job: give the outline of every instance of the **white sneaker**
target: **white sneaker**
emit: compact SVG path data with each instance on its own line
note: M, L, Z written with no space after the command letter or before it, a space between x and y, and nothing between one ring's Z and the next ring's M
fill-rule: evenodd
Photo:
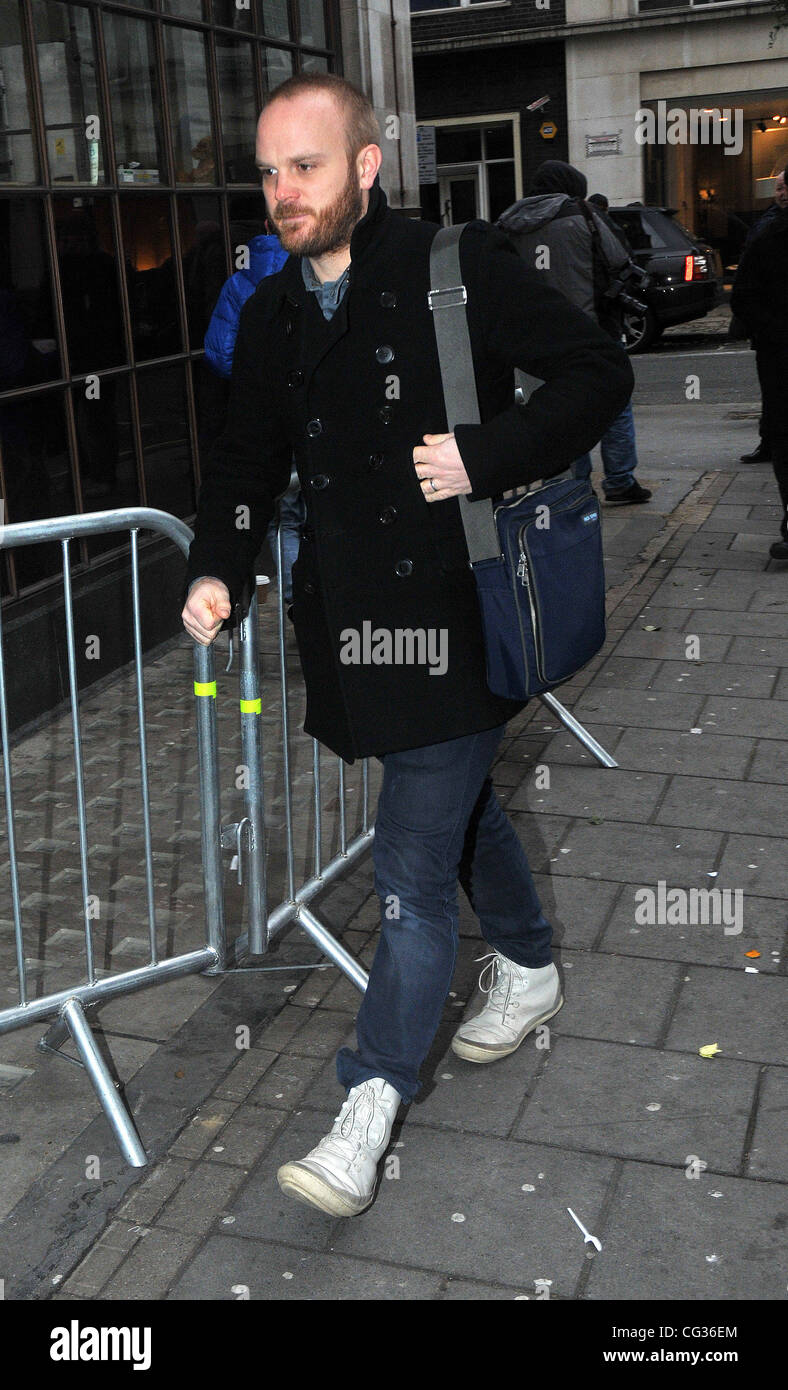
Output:
M287 1163L278 1169L277 1180L283 1192L335 1216L353 1216L363 1211L372 1202L378 1162L389 1142L393 1122L401 1100L399 1093L382 1078L375 1077L351 1089L330 1131L304 1159Z
M479 1063L491 1062L514 1052L530 1032L557 1013L564 1002L558 973L553 963L537 969L517 965L496 950L478 960L488 962L479 977L479 988L489 997L481 1013L461 1025L450 1044L454 1053L464 1059ZM489 974L489 981L485 983L485 976Z

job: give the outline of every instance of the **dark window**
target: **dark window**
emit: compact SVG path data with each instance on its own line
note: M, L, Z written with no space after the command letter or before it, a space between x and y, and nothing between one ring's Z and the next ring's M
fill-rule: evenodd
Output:
M166 25L164 31L165 70L164 77L168 100L176 184L200 183L215 184L219 181L211 122L204 35L180 26Z
M23 50L19 10L17 6L5 3L0 11L0 72L2 76L2 99L0 103L0 182L19 184L37 183L39 176L38 158L32 134L32 113L30 73L26 54Z
M270 38L280 38L287 39L291 38L287 0L260 0L261 22L261 31Z
M251 32L254 28L254 12L251 5L247 8L238 8L234 0L212 0L211 6L213 22L218 25L244 32Z
M183 273L186 314L190 349L203 348L205 334L218 297L227 277L227 266L219 196L207 193L181 194L178 199L178 236Z
M95 43L90 12L81 5L56 3L52 0L35 0L32 7L47 140L47 155L52 183L102 183L106 176L106 153L103 110L99 99Z
M478 126L470 124L456 129L436 128L436 158L439 165L475 160L481 159L481 132Z
M487 171L490 211L489 220L493 222L516 200L514 162L498 164L494 163L487 166Z
M107 11L104 17L104 25L118 182L132 184L167 182L166 161L160 135L162 122L156 66L153 24L147 21Z
M513 127L510 121L501 125L489 126L484 128L486 158L490 160L503 158L512 159L514 154L513 141Z
M68 197L57 195L53 201L59 277L70 369L71 374L93 373L125 363L127 359L124 339L122 307L118 268L113 236L112 211L108 197Z
M254 158L256 120L263 95L297 70L330 71L336 66L328 35L338 32L338 0L331 0L333 25L321 0L210 0L0 0L0 493L10 522L102 506L153 505L187 518L193 513L201 457L224 423L229 386L203 360L205 333L226 277L238 268L238 249L265 230L265 206ZM15 548L0 555L0 591L6 596L61 572L60 545ZM110 536L71 543L73 568L127 543Z
M324 11L322 0L299 0L300 30L300 38L302 43L317 47L325 47L326 40Z
M170 200L166 195L141 192L123 198L120 204L124 260L126 268L135 357L139 361L174 354L183 350L178 308L179 301L176 268L174 263L170 219Z
M189 515L195 508L194 474L189 435L185 369L182 363L168 367L140 372L137 379L143 443L144 473L147 505L181 516Z
M76 510L67 439L65 412L65 392L47 392L43 409L41 398L31 395L0 403L0 434L3 456L3 488L8 522L21 522L68 514ZM18 584L23 587L35 583L61 568L59 543L43 545L39 544L15 549L11 555Z
M251 43L217 33L216 38L216 60L221 116L222 138L226 183L255 183L260 180L255 164L255 135L258 112L256 101L251 98L255 90L254 71L255 50Z
M61 376L61 362L58 347L50 263L45 225L43 200L32 196L5 196L0 199L0 390L7 391L53 380Z

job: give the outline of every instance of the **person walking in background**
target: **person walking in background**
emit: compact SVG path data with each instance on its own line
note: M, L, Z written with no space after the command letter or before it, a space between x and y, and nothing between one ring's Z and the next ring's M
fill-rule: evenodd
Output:
M509 235L529 266L540 271L546 280L598 323L617 343L622 341L623 321L621 309L608 291L616 284L631 261L630 250L586 202L587 180L580 170L561 161L547 160L538 168L528 196L508 207L495 224ZM613 504L647 503L653 494L634 479L638 464L633 413L630 401L600 439L604 471L603 486L606 502ZM592 457L588 452L573 462L573 473L578 478L588 478L592 471Z
M217 301L205 337L206 361L218 375L227 379L231 376L233 357L242 308L262 279L279 271L288 259L288 252L284 250L278 237L267 232L248 239L249 266L240 269L226 281ZM292 601L292 567L298 554L301 527L305 521L306 511L299 484L295 482L279 499L277 516L271 523L267 535L275 566L278 562L276 542L277 528L281 526L284 576L284 600L289 605Z
M756 356L756 366L761 392L762 407L759 425L759 443L755 450L750 453L740 456L740 461L747 464L772 463L772 451L768 410L764 382L765 376L768 380L768 364L765 364L765 356L769 349L761 350L756 340L752 343ZM770 206L753 225L744 244L742 256L746 253L754 239L773 226L781 211L788 209L788 182L786 178L787 169L778 174L775 186L774 200Z
M768 422L771 459L782 503L781 538L770 546L770 557L788 561L788 390L786 386L788 379L788 206L783 206L773 215L765 229L753 238L740 263L733 286L731 308L744 325L759 354L764 408Z

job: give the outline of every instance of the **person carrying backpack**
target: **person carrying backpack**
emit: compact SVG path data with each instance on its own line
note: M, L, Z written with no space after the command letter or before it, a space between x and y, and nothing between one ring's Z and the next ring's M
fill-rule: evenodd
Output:
M624 278L631 260L627 246L586 201L587 180L580 170L561 161L547 160L537 170L529 195L510 206L494 224L508 235L528 265L544 274L547 282L585 312L619 343L622 339L621 311L616 309L616 289ZM606 502L613 504L647 503L653 494L635 480L637 461L633 412L630 401L600 439L604 470L603 487ZM572 464L575 477L588 479L592 470L591 454L587 452Z

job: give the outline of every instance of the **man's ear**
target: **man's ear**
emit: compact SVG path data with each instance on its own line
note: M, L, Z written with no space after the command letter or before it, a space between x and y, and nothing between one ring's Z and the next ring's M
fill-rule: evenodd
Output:
M362 149L357 157L360 177L360 185L362 189L370 189L382 165L382 150L377 144L370 144Z

